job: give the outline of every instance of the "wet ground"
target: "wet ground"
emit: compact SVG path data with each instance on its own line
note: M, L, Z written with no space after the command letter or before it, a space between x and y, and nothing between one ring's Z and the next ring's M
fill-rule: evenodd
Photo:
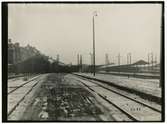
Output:
M79 83L75 82L72 80L68 79L66 74L50 74L45 82L43 82L39 90L35 95L35 97L31 103L28 106L21 119L22 120L29 120L34 121L32 120L37 120L44 121L42 120L51 121L99 121L101 120L100 116L103 114L103 110L98 106L100 106L98 102L97 102L92 94L81 85Z

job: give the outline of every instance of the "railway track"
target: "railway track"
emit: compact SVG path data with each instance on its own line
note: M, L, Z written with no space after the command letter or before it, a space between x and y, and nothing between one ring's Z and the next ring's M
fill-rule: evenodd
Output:
M106 87L99 82L88 79L83 77L78 76L76 76L80 78L76 79L77 80L80 82L90 90L95 93L100 97L117 108L118 109L123 113L129 117L132 121L161 121L161 110L143 102L136 99L130 97L126 94L123 94L118 90L119 91L113 90L109 87L111 86Z
M112 87L114 87L120 90L123 90L128 92L132 94L136 94L137 96L141 96L140 97L149 101L155 102L155 103L160 105L162 104L162 100L161 97L157 96L158 95L153 95L153 93L150 93L146 91L147 92L140 91L142 90L137 90L137 88L133 89L135 88L130 88L126 86L117 84L113 82L101 79L90 77L85 75L75 74L74 72L74 76L75 75L88 79L103 83L104 84L106 84Z
M160 79L160 75L146 75L131 73L117 73L103 72L97 72L100 74L104 74L113 75L117 75L129 77L132 77L144 79Z
M20 104L25 98L33 89L38 83L42 80L40 75L36 77L18 86L9 92L8 93L8 118Z
M10 94L14 92L14 91L20 88L29 83L30 83L35 80L39 78L39 76L38 76L36 77L35 77L31 79L20 85L13 88L13 90L11 90L7 93ZM8 87L11 88L13 87Z

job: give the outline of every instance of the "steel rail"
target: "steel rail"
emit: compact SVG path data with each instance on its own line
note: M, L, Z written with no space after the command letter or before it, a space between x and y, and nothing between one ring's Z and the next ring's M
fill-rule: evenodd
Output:
M99 79L98 79L91 77L77 74L73 73L73 75L74 75L88 79L103 83L107 84L108 85L124 91L126 91L130 93L133 93L139 96L144 99L149 99L149 100L158 104L161 105L161 100L162 102L161 98L155 96L151 94L142 92L134 89L119 85L115 84L115 83Z
M122 96L127 98L138 103L151 109L160 113L161 113L161 110L159 110L155 108L144 103L137 100L125 95L113 90L99 84L95 82L90 79L87 79L85 76L85 79L91 82L96 84L101 87L103 87L103 88L115 93ZM83 79L84 79L84 77L80 77ZM101 83L103 82L97 81Z
M31 82L38 79L40 75L37 75L39 76L32 78L34 79L29 79L31 80L27 81L24 83L18 86L14 89L9 92L8 91L8 95L12 93L18 89Z
M95 91L89 86L85 84L85 83L80 80L79 80L75 79L80 82L85 86L92 91L93 91L99 96L105 100L109 103L116 107L117 108L125 114L131 119L134 121L141 121L139 120L135 117L120 107L111 101L109 100L105 97ZM157 113L161 113L161 111L157 109L147 105L141 102L131 98L122 94L112 90L103 86L92 81L90 80L92 79L88 79L85 77L86 78L82 77L82 79L80 75L79 77L83 80L86 80L98 85L103 88L110 91L110 92L114 92L116 94L126 98L135 102L151 109L154 111L159 112Z
M32 90L41 80L38 80L31 88L31 89L27 91L27 92L17 103L8 113L7 115L10 116L8 115L12 115L11 114L17 107L24 99Z
M129 116L127 117L134 121L140 121L138 120L127 112L125 111L121 108L109 100L105 98L105 97L100 94L96 92L91 88L87 85L81 81L80 80L76 80L80 82L90 90L94 92L99 96L106 101L111 104L122 112L126 115Z

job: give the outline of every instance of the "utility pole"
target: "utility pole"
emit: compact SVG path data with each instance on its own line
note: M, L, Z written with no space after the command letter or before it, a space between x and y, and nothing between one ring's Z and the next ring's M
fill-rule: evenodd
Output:
M77 54L77 59L78 71L79 71L80 64L78 63L80 63L79 60L80 62L79 58L79 54Z
M109 64L112 64L113 63L112 60L113 62L112 57L111 55L109 62Z
M82 55L80 55L80 70L82 73Z
M148 71L149 69L149 65L150 61L149 57L150 53L148 53Z
M60 71L59 67L60 69L59 64L59 54L57 54L56 63L56 72L58 73Z
M155 64L157 64L157 56L155 54Z
M120 56L121 58L120 54L120 52L117 57L118 57L118 64L120 67Z
M129 53L130 61L130 65L131 63L131 53Z
M90 71L92 74L92 71L93 59L92 53L88 53L90 54L90 62L91 62L90 67Z
M127 66L129 63L129 54L127 54Z
M127 56L127 64L129 67L130 69L131 67L131 53L128 53ZM129 79L129 74L128 77Z
M57 64L59 64L59 54L57 54Z
M131 64L131 53L128 53L127 56L127 64Z
M151 53L151 57L152 69L153 71L153 60L154 62L153 56L154 58L153 53Z
M152 52L150 53L148 53L148 69L151 62L151 69L153 70L154 57L153 59L154 56Z
M95 67L95 16L97 16L97 13L95 12L94 11L92 20L93 22L93 74L95 77L95 70L96 72Z
M105 54L105 64L108 65L109 64L108 55L109 54Z
M108 54L105 54L105 58L106 70L107 72L107 65L109 65L109 61Z
M77 54L77 63L79 67L79 54Z
M120 52L117 57L118 57L118 64L119 74L120 72L120 56L121 58L120 54Z

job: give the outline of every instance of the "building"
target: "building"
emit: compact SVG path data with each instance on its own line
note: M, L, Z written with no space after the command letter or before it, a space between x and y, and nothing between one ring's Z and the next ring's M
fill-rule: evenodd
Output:
M15 64L16 64L23 61L28 59L34 56L39 55L40 55L40 53L36 48L29 45L25 46L27 47L22 47L18 44L20 43L12 43L12 41L10 38L8 41L8 64L12 65Z
M8 41L8 64L15 64L20 62L21 60L21 53L19 43L15 43L13 44L10 38Z
M13 45L11 41L11 39L9 39L8 42L8 64L13 64L14 63L13 59L14 61L14 55L13 52L14 54L14 49Z

